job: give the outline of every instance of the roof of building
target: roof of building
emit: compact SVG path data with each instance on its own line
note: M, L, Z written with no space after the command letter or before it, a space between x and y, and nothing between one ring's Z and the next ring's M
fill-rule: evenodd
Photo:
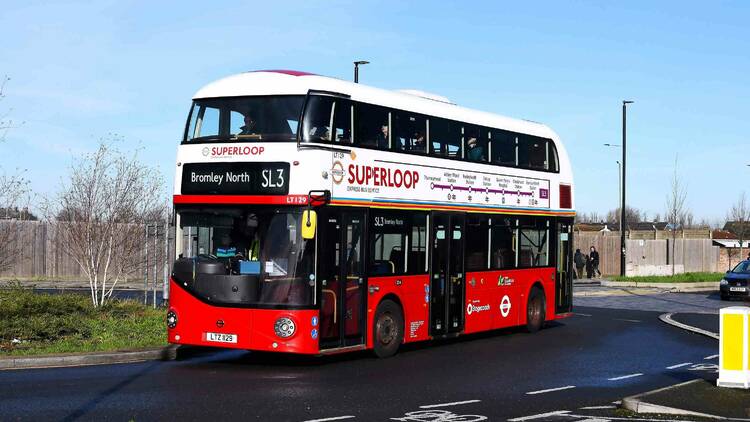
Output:
M725 248L740 248L740 244L739 240L733 239L735 240L727 239L714 239L713 242L715 244ZM750 248L750 241L743 241L742 248Z

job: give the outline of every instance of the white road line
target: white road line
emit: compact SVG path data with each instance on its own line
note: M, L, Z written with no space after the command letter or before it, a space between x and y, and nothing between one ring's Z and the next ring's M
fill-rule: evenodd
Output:
M525 393L528 395L534 395L564 390L576 388L575 386L571 385L567 386L554 388L535 391Z
M635 374L631 374L617 377L609 378L608 377L608 381L615 381L632 378L636 377L641 376L644 374L642 373L633 373Z
M615 318L615 320L627 322L640 323L643 321L630 319L625 319Z
M579 313L572 313L575 315L580 316L589 317L593 316L591 314Z
M319 419L310 420L302 421L305 422L318 422L335 421L355 418L355 416L338 416L340 417L335 417Z
M610 409L616 409L617 407L613 405L604 405L602 406L595 406L581 407L580 410L591 410Z
M719 357L719 355L717 354L713 355L711 355L704 358L704 360L709 360L714 359Z
M480 402L482 400L468 400L464 401L446 403L420 406L421 409L427 409L441 407L446 407L460 405L474 403Z
M666 367L666 369L674 369L682 367L691 365L693 363L689 362L685 362L687 363L683 363L670 366Z
M620 400L616 400L618 401L613 401L612 404L617 405L621 405L622 403L622 401Z
M545 418L553 416L561 416L570 413L570 411L555 411L546 413L522 417L512 419L508 419L509 422L520 422L532 420Z

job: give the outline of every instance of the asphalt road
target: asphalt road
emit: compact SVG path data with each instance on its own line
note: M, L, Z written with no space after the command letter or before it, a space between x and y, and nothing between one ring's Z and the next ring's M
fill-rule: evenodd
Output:
M633 394L696 378L714 379L718 342L660 323L657 312L576 307L576 314L533 335L509 330L427 345L409 347L391 359L379 360L366 353L320 358L310 358L232 351L213 351L194 354L177 361L100 366L0 372L0 420L225 420L301 421L318 419L364 421L409 420L508 420L564 410L580 412L583 407L611 406L612 402ZM450 415L478 415L474 418L450 419Z

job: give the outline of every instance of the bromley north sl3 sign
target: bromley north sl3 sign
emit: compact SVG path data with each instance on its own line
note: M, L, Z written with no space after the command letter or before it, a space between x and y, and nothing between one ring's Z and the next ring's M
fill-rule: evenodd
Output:
M181 193L186 195L205 194L230 195L287 195L289 188L289 163L279 162L249 163L236 162L226 163L189 163L184 165L182 176Z

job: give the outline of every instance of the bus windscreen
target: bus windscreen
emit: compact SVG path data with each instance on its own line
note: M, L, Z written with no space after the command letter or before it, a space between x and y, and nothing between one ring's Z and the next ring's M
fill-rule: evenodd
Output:
M301 112L304 102L304 96L290 96L267 96L196 99L191 110L185 135L184 142L239 141L295 141Z

